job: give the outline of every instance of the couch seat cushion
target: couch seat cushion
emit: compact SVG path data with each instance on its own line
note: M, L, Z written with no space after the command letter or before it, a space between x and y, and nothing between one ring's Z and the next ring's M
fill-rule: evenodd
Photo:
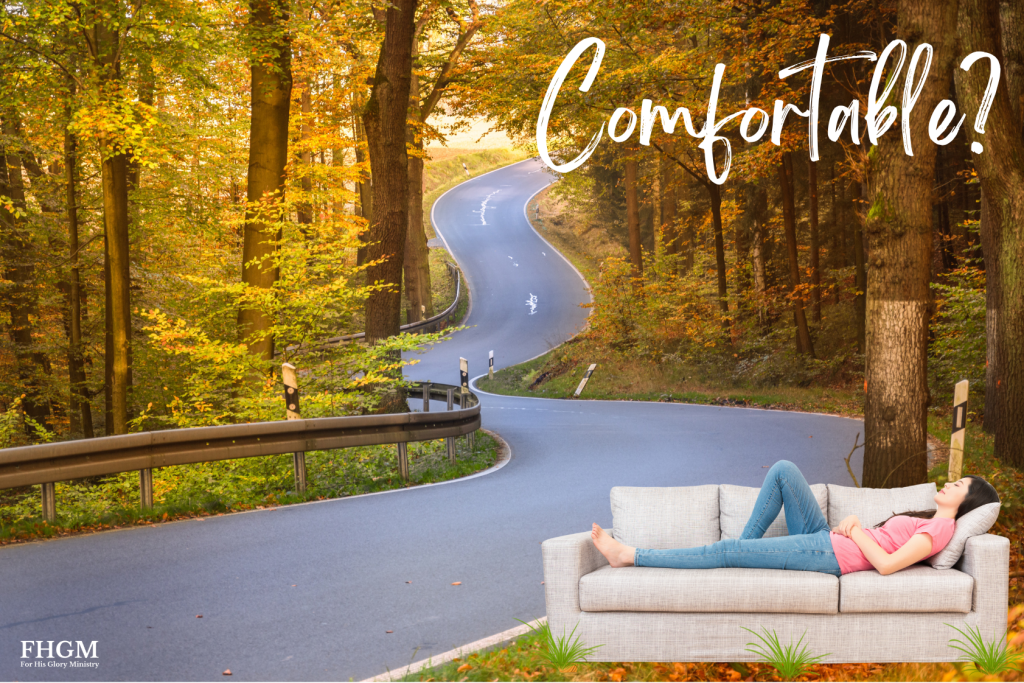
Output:
M932 510L937 508L934 498L938 491L934 482L900 488L886 489L845 487L828 483L828 523L832 529L849 515L857 515L863 529L870 528L894 515L909 511Z
M839 581L840 593L840 612L851 613L971 612L974 580L970 575L954 569L937 570L928 565L916 564L884 577L875 570L853 572L842 576Z
M649 549L689 548L720 541L718 484L686 487L612 487L611 492L611 507L616 539L631 547Z
M838 612L839 596L839 581L837 577L819 572L749 568L681 569L640 567L613 568L606 566L581 577L579 584L580 608L587 612L623 611L632 612L689 612L802 613L833 614Z
M761 488L723 484L719 486L720 498L720 526L722 539L739 538L751 515ZM785 506L783 505L779 513L764 535L764 538L784 536L789 535L785 517ZM828 491L825 484L812 484L810 488L823 515L827 519L827 509Z

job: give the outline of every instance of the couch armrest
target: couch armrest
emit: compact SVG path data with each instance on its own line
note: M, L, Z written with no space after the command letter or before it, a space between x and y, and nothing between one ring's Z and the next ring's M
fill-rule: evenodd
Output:
M581 611L579 601L579 580L585 575L607 565L607 561L594 545L589 531L548 539L542 543L542 551L545 582L545 595L547 616L552 634L559 638L564 632L567 636L577 624ZM608 533L614 536L614 529L607 529Z
M974 581L972 610L977 613L977 627L981 628L984 639L1001 636L1005 630L1008 609L1009 553L1009 540L1001 536L988 534L970 537L967 541L962 557L953 567L973 577Z

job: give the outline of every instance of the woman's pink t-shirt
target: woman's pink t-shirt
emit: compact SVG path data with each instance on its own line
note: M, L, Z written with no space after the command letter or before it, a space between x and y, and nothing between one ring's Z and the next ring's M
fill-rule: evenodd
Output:
M900 548L916 533L929 533L932 539L932 550L928 558L942 550L950 540L955 530L955 520L951 518L941 518L925 519L900 515L892 518L881 527L876 529L863 529L882 549L891 554ZM843 574L874 569L871 563L853 540L835 532L829 532L834 552Z

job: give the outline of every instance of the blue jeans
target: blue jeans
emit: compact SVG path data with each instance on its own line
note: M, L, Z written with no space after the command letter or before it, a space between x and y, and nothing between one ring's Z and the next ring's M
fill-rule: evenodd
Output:
M762 486L750 518L739 539L728 539L700 547L664 550L636 549L634 566L698 569L732 567L781 569L824 572L840 577L841 570L832 547L829 527L805 478L793 463L782 459L771 467ZM762 538L784 505L789 536Z

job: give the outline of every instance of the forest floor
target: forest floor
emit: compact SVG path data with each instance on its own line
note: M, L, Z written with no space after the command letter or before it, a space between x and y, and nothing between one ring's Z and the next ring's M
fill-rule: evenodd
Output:
M438 666L425 668L395 680L412 681L743 681L1015 681L1024 680L1024 675L1017 671L1009 671L996 675L980 675L971 670L971 665L961 662L937 663L869 663L812 665L807 673L792 679L782 679L777 669L769 663L635 662L582 662L561 670L546 660L547 648L542 638L531 632L483 651L469 653ZM1018 605L1008 614L1008 630L1010 641L1024 646L1024 605Z

